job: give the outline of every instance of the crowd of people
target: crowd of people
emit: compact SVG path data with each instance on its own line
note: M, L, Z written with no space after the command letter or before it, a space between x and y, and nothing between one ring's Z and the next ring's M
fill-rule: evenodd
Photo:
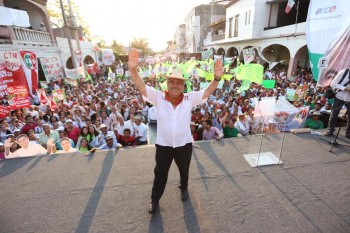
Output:
M40 145L40 154L52 153L81 152L89 152L100 150L145 145L149 143L147 123L157 123L157 114L153 106L144 100L129 77L118 77L114 79L110 79L100 74L92 75L91 81L79 80L79 86L72 86L65 84L63 80L50 83L46 91L46 95L52 95L52 90L64 89L66 95L65 100L57 102L57 109L51 109L49 105L40 103L39 97L35 90L31 99L32 107L12 111L8 117L1 119L0 140L0 158L29 156L31 154L28 145L35 144ZM224 80L224 84L211 95L206 103L193 108L190 127L194 141L246 136L251 134L264 133L277 133L276 122L270 120L267 125L262 125L255 121L252 98L267 97L273 97L286 98L287 89L295 89L301 85L308 85L308 90L302 98L290 102L296 107L309 106L311 111L305 126L314 129L321 129L327 126L329 114L321 114L330 111L333 103L324 96L325 88L317 87L310 70L299 67L291 76L287 76L287 66L279 65L265 72L264 79L275 80L275 88L267 89L253 82L247 91L237 92L242 83L234 77L230 80ZM200 82L206 81L194 75L190 78L193 90L200 90ZM143 80L148 85L160 89L159 84L154 77L148 77ZM8 105L6 95L0 99L1 105ZM22 153L24 148L27 153Z

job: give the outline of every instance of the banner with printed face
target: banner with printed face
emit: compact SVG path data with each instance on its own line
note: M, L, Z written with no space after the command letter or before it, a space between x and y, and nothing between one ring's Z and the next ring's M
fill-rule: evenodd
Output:
M93 74L97 74L99 69L98 66L98 64L96 63L91 64L87 65L87 71L90 75Z
M29 90L29 93L32 94L34 93L32 92L38 89L38 65L37 57L35 53L30 51L19 51L19 52L21 56L22 67L26 77Z
M255 52L254 48L246 48L248 49L243 49L242 54L243 52L244 64L248 64L252 62L255 58Z
M41 88L45 88L44 89L48 88L48 85L46 81L40 81L40 84Z
M105 65L111 65L113 64L115 60L115 56L114 55L113 50L109 49L101 49L102 53L102 63Z
M306 93L308 89L308 85L304 85L302 86L298 86L295 93L294 97L294 101L299 100L297 99L303 98Z
M28 88L27 82L22 66L20 59L20 54L16 51L0 51L0 96L8 95L8 89L9 87L18 86L22 85Z
M319 1L315 0L311 0L309 5L308 14L306 22L306 32L307 46L309 50L309 55L310 63L315 80L318 80L317 85L322 86L328 86L334 77L334 74L342 69L350 67L350 42L350 15L348 12L350 8L350 1L346 0Z
M5 117L9 116L10 110L10 108L6 106L0 105L0 117L1 119L3 118L7 118Z
M20 85L18 86L9 87L8 90L8 102L10 106L10 109L13 110L21 108L27 108L31 106L31 104L28 97L28 92L27 87L23 85Z
M85 74L84 67L79 67L75 69L67 69L65 68L66 77L68 78L75 79L85 78Z
M63 68L61 64L60 60L58 56L53 56L51 57L45 57L39 58L45 76L48 83L56 81L62 79L64 75L63 74Z
M57 90L53 90L52 92L53 98L55 102L60 102L58 101L64 100L66 99L65 90L63 89L59 89Z

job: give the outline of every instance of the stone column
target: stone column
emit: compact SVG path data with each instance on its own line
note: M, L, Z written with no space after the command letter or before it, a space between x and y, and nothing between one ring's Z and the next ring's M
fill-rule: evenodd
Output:
M296 71L297 66L298 62L298 57L294 57L292 58L291 56L289 63L288 71L287 73L287 77L290 77L291 76L293 71Z

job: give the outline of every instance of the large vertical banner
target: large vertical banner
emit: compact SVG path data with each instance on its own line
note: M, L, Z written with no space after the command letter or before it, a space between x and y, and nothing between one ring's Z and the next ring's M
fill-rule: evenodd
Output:
M35 53L30 51L20 51L22 66L26 77L29 90L29 94L33 94L33 91L38 89L38 66L37 57Z
M328 86L332 80L335 73L342 69L350 67L350 15L348 12L350 8L350 0L337 0L325 1L311 0L310 2L306 24L306 29L307 43L312 71L315 79L318 80L317 85L322 86Z
M63 68L61 64L60 60L58 56L54 56L50 57L47 57L39 58L41 63L41 65L47 81L48 83L53 82L59 80L63 78Z
M23 71L22 65L20 60L20 56L18 52L16 51L0 51L0 96L8 95L8 88L10 87L22 85L26 87L28 87L25 75Z

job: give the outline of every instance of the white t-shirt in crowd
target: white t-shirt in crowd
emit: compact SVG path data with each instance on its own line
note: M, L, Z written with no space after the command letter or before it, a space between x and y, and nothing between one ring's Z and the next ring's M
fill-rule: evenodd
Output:
M136 137L141 136L140 141L144 142L148 140L147 133L147 127L144 123L140 123L140 125L136 125L135 123L135 135Z

